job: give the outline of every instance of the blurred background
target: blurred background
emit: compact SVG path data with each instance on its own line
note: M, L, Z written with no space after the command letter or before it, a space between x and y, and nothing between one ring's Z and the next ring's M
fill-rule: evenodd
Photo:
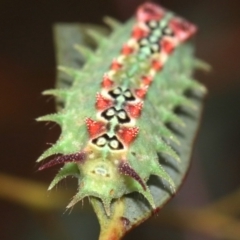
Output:
M12 188L13 193L18 193L19 187L10 184L13 176L20 185L22 180L35 183L49 184L57 169L45 171L38 173L35 161L38 157L48 146L46 142L52 143L56 140L59 133L58 127L35 122L35 118L55 111L54 101L41 95L42 90L54 88L56 71L52 27L55 22L76 22L102 24L103 16L108 15L123 21L131 17L138 5L145 1L135 0L90 0L86 1L80 0L36 0L0 0L0 6L0 154L0 184L3 188L9 184ZM200 208L212 203L238 189L240 181L240 75L240 1L232 0L219 1L215 0L162 0L157 2L198 25L199 32L196 38L196 48L197 56L210 64L214 70L210 74L202 73L198 74L197 78L207 86L209 93L205 102L205 107L201 126L193 155L193 161L191 169L184 185L177 195L166 208L177 206L181 208ZM12 201L15 198L0 192L0 240L60 240L64 239L75 240L92 240L97 239L99 228L96 218L92 211L82 210L81 206L73 210L71 214L65 212L64 207L51 211L43 211L28 207L22 203ZM192 231L185 231L174 228L153 224L147 221L128 235L125 239L175 240L173 239L206 240L223 239ZM66 190L75 188L71 180L61 183L61 188ZM24 198L31 198L27 189L19 193ZM60 193L56 190L50 194L46 192L46 200L51 202L51 195ZM69 201L65 199L64 205Z

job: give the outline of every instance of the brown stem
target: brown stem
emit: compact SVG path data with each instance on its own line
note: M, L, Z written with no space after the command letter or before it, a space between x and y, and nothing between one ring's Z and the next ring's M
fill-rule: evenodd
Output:
M123 215L125 206L122 200L120 199L116 200L112 205L111 212L111 218L108 218L103 210L102 204L101 201L95 198L91 198L91 202L98 218L100 225L100 231L99 240L120 240L125 234L127 230L125 221L124 220Z

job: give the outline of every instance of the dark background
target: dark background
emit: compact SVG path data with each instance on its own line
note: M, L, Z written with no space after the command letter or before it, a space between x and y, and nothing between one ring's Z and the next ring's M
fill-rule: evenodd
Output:
M54 87L55 79L55 63L52 25L57 22L77 22L101 24L103 16L108 15L123 21L127 20L134 12L135 8L144 1L132 0L90 0L86 1L74 0L23 0L0 0L0 145L0 172L28 179L49 183L53 177L54 171L36 172L37 167L35 161L47 146L46 141L54 142L59 132L58 126L51 129L43 123L35 123L34 118L54 111L54 103L41 95L41 91ZM174 200L173 205L198 207L211 202L237 189L239 185L240 145L240 56L240 2L235 0L218 1L214 0L162 0L161 4L198 25L199 32L196 38L197 56L212 65L213 71L209 74L200 74L198 77L209 89L202 123L193 157L193 165L185 185ZM69 215L62 212L54 213L53 219L58 219L59 223L50 220L47 222L31 211L16 204L0 199L0 240L50 239L97 239L98 229L97 220L90 214L74 211ZM179 232L156 227L146 223L135 230L127 239L192 239L211 239L206 237L188 233L180 237ZM51 224L65 228L65 235L50 234Z

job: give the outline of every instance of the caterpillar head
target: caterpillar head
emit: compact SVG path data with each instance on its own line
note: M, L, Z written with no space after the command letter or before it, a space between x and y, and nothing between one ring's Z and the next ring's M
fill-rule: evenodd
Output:
M145 22L147 21L154 20L159 20L163 17L164 13L165 12L163 8L152 3L145 3L138 8L137 13L137 20Z

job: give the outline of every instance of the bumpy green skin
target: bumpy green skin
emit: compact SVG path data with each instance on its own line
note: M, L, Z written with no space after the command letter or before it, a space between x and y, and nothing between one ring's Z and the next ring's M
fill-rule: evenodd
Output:
M178 47L167 62L163 70L157 74L144 102L144 107L141 116L136 123L140 130L137 138L132 144L128 153L127 158L131 166L146 183L151 175L156 175L168 182L174 192L174 183L159 163L157 153L159 152L169 155L180 162L180 158L171 147L172 144L179 144L178 138L170 129L166 127L166 123L171 123L182 126L185 125L173 110L178 106L194 109L195 105L188 98L184 96L184 92L189 89L196 91L204 92L205 88L197 82L192 80L191 76L195 66L195 61L191 44L185 44ZM88 60L81 70L61 67L61 70L69 74L73 79L73 84L71 88L67 89L46 90L45 94L52 94L65 103L65 108L55 114L52 114L38 118L38 121L52 121L58 123L61 127L62 132L59 140L37 160L40 161L55 154L67 154L79 152L84 148L88 140L88 135L85 121L86 117L96 119L95 99L96 93L100 91L100 83L104 73L108 71L112 59L119 55L120 50L122 46L129 37L134 22L131 20L126 24L121 26L117 26L111 35L107 38L102 38L94 34L90 34L98 40L99 46L98 50L92 56L90 51L82 51L88 56ZM49 188L50 190L62 179L70 175L78 178L79 188L77 193L68 207L72 206L77 202L87 196L99 197L102 201L107 215L110 215L110 205L112 200L119 198L128 193L137 192L143 194L153 208L155 208L154 202L148 187L145 191L140 184L132 178L123 175L118 172L114 163L100 156L99 158L89 159L83 164L71 163L65 164L54 179Z

